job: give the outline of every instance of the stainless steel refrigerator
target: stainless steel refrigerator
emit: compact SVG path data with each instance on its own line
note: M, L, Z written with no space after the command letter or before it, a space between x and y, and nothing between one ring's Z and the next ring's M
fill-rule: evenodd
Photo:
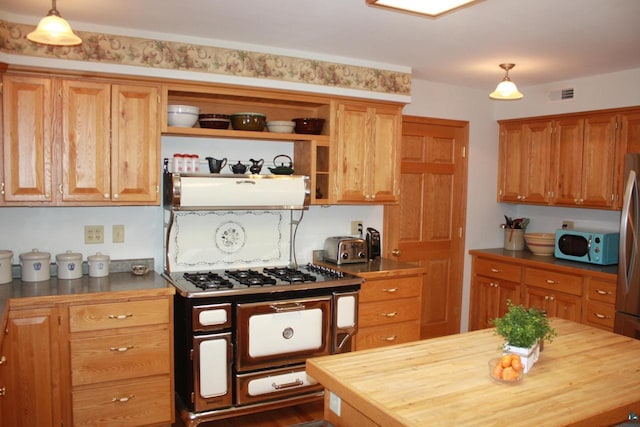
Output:
M616 333L640 339L640 255L639 251L640 229L640 222L639 192L638 183L640 171L640 155L634 154L628 154L625 158L625 184L623 196L623 204L621 212L619 250L618 277L616 299L616 311L614 329Z

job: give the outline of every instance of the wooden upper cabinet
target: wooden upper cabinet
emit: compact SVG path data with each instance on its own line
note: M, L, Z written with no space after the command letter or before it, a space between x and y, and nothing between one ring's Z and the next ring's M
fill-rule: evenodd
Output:
M617 114L598 114L581 118L570 118L558 120L556 124L556 137L554 143L556 187L554 191L553 203L559 205L579 206L601 208L611 208L614 204L616 193L614 186L616 174L616 155L617 149L616 142Z
M499 183L498 200L504 202L531 203L546 203L550 197L551 145L552 123L549 119L545 121L538 121L511 123L501 125L500 134Z
M5 75L3 79L2 107L3 111L3 172L2 191L5 202L50 202L52 198L52 176L53 114L52 83L50 79L38 77Z
M336 178L336 192L335 201L339 203L397 203L399 176L399 166L398 147L401 129L401 107L374 106L370 104L350 103L340 103L337 108L337 131L335 141L334 169Z
M5 203L19 205L76 205L115 204L159 204L160 166L160 91L158 85L99 79L79 79L54 76L9 75L3 77L4 86L3 103L4 141L3 183Z

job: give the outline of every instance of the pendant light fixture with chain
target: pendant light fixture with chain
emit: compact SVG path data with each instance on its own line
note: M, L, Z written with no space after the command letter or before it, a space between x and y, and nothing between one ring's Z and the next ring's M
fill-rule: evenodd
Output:
M498 84L496 88L489 96L490 98L498 100L515 100L523 98L524 95L518 91L517 86L513 83L509 77L509 70L515 67L515 64L509 63L504 63L499 65L501 68L505 70L505 76L502 81Z
M68 22L61 17L56 7L56 0L52 0L52 7L44 18L41 19L36 29L26 36L30 41L46 45L61 46L71 46L80 45L82 42L81 38L74 34Z

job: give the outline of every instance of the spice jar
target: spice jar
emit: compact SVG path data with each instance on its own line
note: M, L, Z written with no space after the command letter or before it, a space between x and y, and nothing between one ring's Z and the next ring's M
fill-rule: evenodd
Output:
M87 257L89 268L89 277L104 277L109 275L109 267L110 259L108 255L104 255L99 252L93 255Z
M74 253L69 250L64 253L56 255L57 269L57 274L59 279L77 279L82 277L82 253Z
M51 254L47 252L41 252L37 249L33 249L31 252L19 254L21 270L22 281L33 282L50 280L50 266Z

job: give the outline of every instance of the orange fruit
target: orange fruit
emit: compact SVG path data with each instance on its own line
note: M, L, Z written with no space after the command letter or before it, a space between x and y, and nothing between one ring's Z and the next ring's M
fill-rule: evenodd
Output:
M504 369L502 373L502 379L508 381L514 381L518 379L519 375L519 373L515 371L512 367L508 367Z
M521 359L519 355L512 355L511 362L511 366L515 371L520 372L523 368Z
M510 367L511 365L511 355L509 354L505 355L504 354L501 358L501 366L504 368Z
M498 379L502 379L503 369L500 362L498 362L494 368L492 372L493 377Z

